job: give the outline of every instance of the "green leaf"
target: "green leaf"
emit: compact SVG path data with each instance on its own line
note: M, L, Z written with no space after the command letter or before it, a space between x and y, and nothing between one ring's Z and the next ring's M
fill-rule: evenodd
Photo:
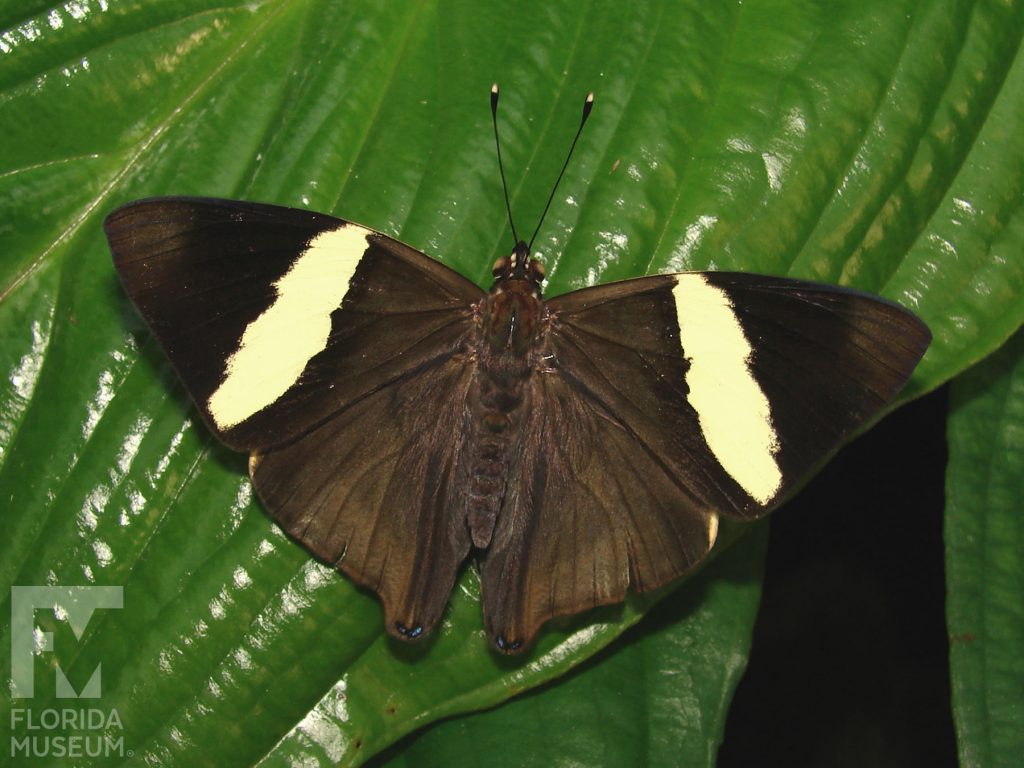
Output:
M355 763L438 717L486 707L558 676L615 639L657 598L554 626L525 660L497 659L483 641L475 575L466 570L439 636L416 648L397 648L383 635L378 604L284 538L252 500L243 460L212 442L118 286L100 228L102 216L118 204L147 195L202 194L263 200L329 211L400 237L483 284L493 260L511 246L495 167L487 104L491 81L501 80L503 146L517 222L527 230L540 213L589 89L598 94L594 112L538 244L550 276L549 296L598 281L681 268L734 268L821 279L875 291L912 307L928 322L936 338L905 396L932 389L998 347L1023 321L1024 64L1019 53L1024 16L1020 1L670 2L582 7L567 0L485 8L473 2L345 3L329 0L142 0L129 4L84 0L55 5L0 0L0 368L0 580L6 617L11 585L124 585L124 609L98 611L81 640L39 614L55 646L35 661L36 697L0 701L0 716L67 705L56 697L54 664L80 688L102 660L102 708L120 713L123 743L136 760L169 764ZM706 722L719 722L728 702L721 700ZM717 610L712 589L700 609Z
M1024 750L1024 659L1021 654L1024 643L1024 519L1021 514L1021 501L1024 497L1024 332L1020 333L997 354L959 378L953 387L948 435L949 457L945 530L948 581L947 610L954 711L961 765L967 768L1017 765Z

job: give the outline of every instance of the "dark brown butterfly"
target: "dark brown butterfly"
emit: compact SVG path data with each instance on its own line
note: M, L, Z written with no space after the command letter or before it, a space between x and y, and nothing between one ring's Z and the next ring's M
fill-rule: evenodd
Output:
M251 479L267 510L294 539L381 597L388 632L405 640L425 635L438 624L461 563L473 549L479 561L486 632L502 652L520 651L548 619L623 600L628 590L649 591L684 574L709 553L720 516L751 520L772 509L851 433L871 419L901 389L930 342L929 331L913 314L886 300L845 289L774 277L717 272L658 275L591 287L546 300L542 296L543 269L523 241L496 265L489 293L411 247L378 232L323 214L253 203L197 198L161 198L132 203L110 214L104 225L122 283L218 438L235 450L250 452Z

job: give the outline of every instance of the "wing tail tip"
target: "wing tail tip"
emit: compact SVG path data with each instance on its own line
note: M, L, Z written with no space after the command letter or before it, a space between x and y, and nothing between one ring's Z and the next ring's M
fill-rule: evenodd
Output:
M431 611L424 611L422 606L409 606L397 611L391 609L387 601L382 599L384 606L384 618L385 630L389 636L404 643L414 643L432 635L441 617L433 615Z
M388 622L388 631L393 636L404 641L409 641L418 639L427 633L422 623L411 621L407 624L401 621L395 621L393 622Z
M512 639L506 638L504 631L492 635L492 642L495 648L500 652L506 655L512 655L520 652L525 648L526 644L523 638Z

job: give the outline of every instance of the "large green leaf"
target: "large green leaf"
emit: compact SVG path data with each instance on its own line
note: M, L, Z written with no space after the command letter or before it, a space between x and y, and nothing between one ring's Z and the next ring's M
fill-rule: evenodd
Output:
M949 434L950 459L947 486L946 528L948 586L947 607L954 711L961 765L967 768L1018 765L1024 748L1024 629L1024 537L1024 331L997 354L960 378L953 388Z
M705 267L746 269L834 281L882 293L917 310L933 329L936 340L907 393L929 390L999 346L1021 324L1024 67L1019 50L1024 11L1015 1L673 2L585 7L566 1L485 8L472 2L348 4L328 1L82 0L57 4L0 1L0 204L0 576L6 617L9 585L124 585L124 608L97 613L81 642L52 621L55 652L36 663L36 698L3 700L2 710L58 706L51 669L57 662L79 688L102 660L104 709L120 712L124 742L136 760L167 763L356 762L421 725L449 714L485 707L560 674L608 643L642 615L648 600L553 628L526 660L500 660L483 643L475 577L466 571L439 637L417 648L397 648L382 635L379 605L280 535L252 499L243 460L213 444L117 286L99 227L103 215L119 203L145 195L190 193L259 199L329 211L394 234L483 283L495 257L510 247L490 139L486 96L493 79L503 83L502 120L514 210L524 229L538 216L574 128L583 93L595 89L598 103L538 245L550 273L549 296L589 283L655 271ZM716 611L716 592L709 590L698 610Z

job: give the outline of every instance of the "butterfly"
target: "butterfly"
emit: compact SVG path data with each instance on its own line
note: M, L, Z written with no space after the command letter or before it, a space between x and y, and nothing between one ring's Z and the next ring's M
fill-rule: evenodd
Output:
M776 507L832 452L895 397L930 344L930 331L915 315L890 301L844 288L776 277L730 272L663 274L588 287L548 299L543 296L544 269L523 240L495 263L489 292L415 249L377 231L325 214L258 203L171 196L133 202L108 215L104 227L124 289L173 365L212 433L233 450L248 452L250 480L267 511L291 537L381 598L387 632L406 641L426 635L438 625L461 565L473 551L479 564L485 631L496 649L510 654L527 648L545 622L659 587L685 574L705 557L715 542L720 516L751 521Z

